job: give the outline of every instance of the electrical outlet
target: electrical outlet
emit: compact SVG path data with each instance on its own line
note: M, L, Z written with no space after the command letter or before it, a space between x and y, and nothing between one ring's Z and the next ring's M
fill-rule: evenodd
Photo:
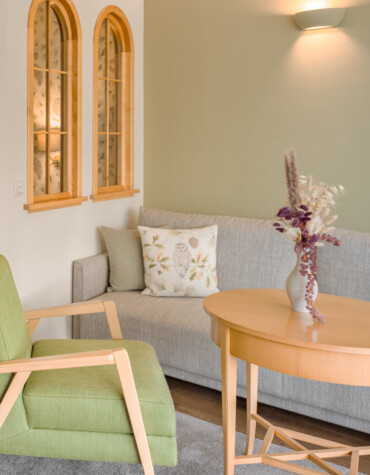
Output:
M14 196L20 196L24 194L24 191L25 183L24 179L15 179L14 182Z

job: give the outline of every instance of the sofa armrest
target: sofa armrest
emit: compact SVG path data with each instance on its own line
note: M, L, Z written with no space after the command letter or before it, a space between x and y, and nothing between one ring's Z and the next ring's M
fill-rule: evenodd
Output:
M31 337L37 325L42 318L47 318L68 315L72 315L76 313L87 315L87 314L92 315L98 313L104 313L108 324L112 339L115 340L123 340L115 304L113 301L94 300L87 302L79 302L66 305L30 310L25 312L25 317L28 322L27 324Z
M72 302L80 302L92 299L105 293L109 284L109 263L107 254L103 253L74 261L73 264L72 291ZM80 315L74 315L72 322L72 332L73 338L80 338Z
M72 301L75 302L79 302L86 301L105 293L109 284L109 266L107 253L97 255L77 260L73 262L73 278Z

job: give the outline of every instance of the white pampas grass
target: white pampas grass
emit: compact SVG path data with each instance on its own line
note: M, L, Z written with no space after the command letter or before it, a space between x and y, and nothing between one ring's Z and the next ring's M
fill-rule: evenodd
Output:
M331 209L335 204L336 198L345 192L345 188L341 185L329 185L323 182L314 183L311 175L308 177L301 175L299 179L300 190L299 192L302 200L302 204L306 205L312 213L311 220L307 224L307 228L310 233L315 233L330 232L333 228L329 226L337 219L338 215L330 216Z

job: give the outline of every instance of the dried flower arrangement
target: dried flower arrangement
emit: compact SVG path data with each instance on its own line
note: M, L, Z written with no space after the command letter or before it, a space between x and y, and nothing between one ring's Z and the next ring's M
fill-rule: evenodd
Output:
M313 305L313 290L317 272L316 262L317 256L317 246L323 246L325 242L332 243L335 247L340 245L339 240L329 234L333 229L332 224L338 216L330 216L331 209L335 204L335 198L344 192L344 186L330 186L323 182L313 183L312 177L299 176L297 166L295 149L291 149L284 157L285 161L285 170L288 194L288 205L278 210L274 224L277 231L283 233L296 244L294 248L296 253L301 253L300 274L307 277L305 300L307 309L315 320L324 323L324 317Z

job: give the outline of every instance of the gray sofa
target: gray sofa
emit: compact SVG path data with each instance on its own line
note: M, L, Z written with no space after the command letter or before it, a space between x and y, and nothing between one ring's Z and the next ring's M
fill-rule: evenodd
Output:
M125 338L147 341L154 346L165 374L177 378L220 390L220 350L211 340L209 332L210 322L203 309L203 298L179 298L143 296L140 291L107 292L109 277L109 263L106 253L75 261L73 269L73 300L78 301L98 298L115 300L123 332ZM295 263L293 244L274 230L270 221L245 218L188 214L141 208L139 224L149 226L169 226L173 228L195 228L218 223L217 271L220 290L239 288L284 288L286 279ZM259 382L259 401L271 405L366 432L370 432L370 388L347 386L316 382L289 376L261 368ZM370 234L337 229L334 234L342 241L339 248L328 245L318 250L318 280L320 292L346 296L370 301ZM73 320L73 338L109 338L109 331L104 318L75 316ZM238 394L244 396L246 392L245 363L238 361Z

